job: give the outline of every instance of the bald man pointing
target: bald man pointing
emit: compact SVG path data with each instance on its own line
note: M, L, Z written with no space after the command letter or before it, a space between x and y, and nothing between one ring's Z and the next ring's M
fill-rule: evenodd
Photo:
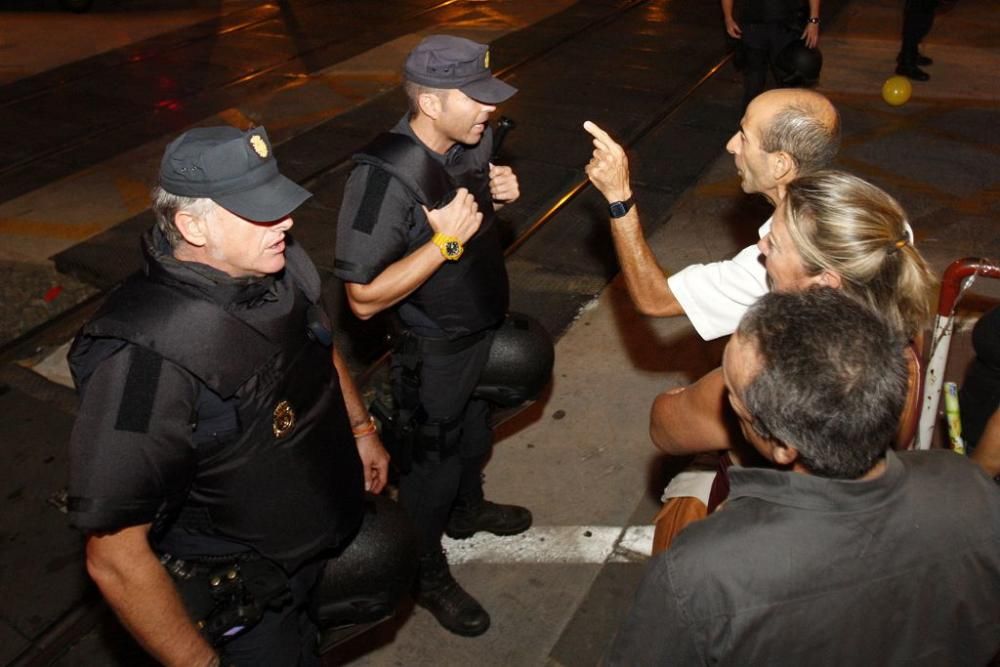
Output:
M583 126L593 137L593 157L585 168L589 179L608 201L612 236L630 296L642 314L664 317L686 314L702 339L711 340L732 333L746 309L769 289L756 245L751 245L729 260L689 266L668 278L644 238L630 184L627 157L623 148L596 124L588 121ZM829 100L815 91L797 89L775 89L759 95L748 106L737 130L725 147L733 155L743 191L749 194L760 193L774 206L783 201L787 184L796 178L828 166L836 154L839 144L840 126L838 113ZM770 227L770 218L759 229L760 237L766 235Z

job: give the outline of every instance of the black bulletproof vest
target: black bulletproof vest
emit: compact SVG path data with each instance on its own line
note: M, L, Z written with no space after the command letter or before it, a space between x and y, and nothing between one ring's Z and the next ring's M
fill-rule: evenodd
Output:
M245 544L292 570L305 561L344 542L358 527L362 510L363 488L362 468L328 349L306 333L310 302L298 288L292 310L266 337L216 304L179 289L136 276L112 293L101 313L86 325L69 359L76 376L85 376L96 363L87 357L88 339L117 338L146 348L190 372L204 384L193 421L193 439L198 459L197 471L182 505L158 520L152 539L170 544L172 532L183 531ZM289 409L294 423L288 425Z
M404 185L418 202L431 209L443 206L451 200L457 187L465 187L473 194L484 217L479 230L465 245L464 255L456 262L446 262L435 273L407 298L407 303L421 311L451 338L457 338L495 327L503 321L509 303L509 286L501 240L489 187L488 164L475 166L472 151L464 151L455 164L446 168L427 153L426 149L409 137L396 133L383 133L354 157L355 161L386 171ZM411 248L427 242L434 233L428 225L414 233Z

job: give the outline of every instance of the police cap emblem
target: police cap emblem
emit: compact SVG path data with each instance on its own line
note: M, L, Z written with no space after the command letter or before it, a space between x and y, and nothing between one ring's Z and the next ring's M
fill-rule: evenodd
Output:
M273 412L273 422L272 427L273 433L276 438L282 438L291 432L295 425L295 413L290 403L285 400L281 400L276 406Z
M269 156L269 150L267 144L261 136L255 134L250 136L250 144L254 151L260 158L265 159Z

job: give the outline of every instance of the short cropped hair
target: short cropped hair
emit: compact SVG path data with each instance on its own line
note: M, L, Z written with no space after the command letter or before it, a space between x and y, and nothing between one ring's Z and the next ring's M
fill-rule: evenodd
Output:
M158 185L153 188L151 196L152 202L152 207L156 220L156 224L172 248L177 248L184 239L176 227L174 218L177 212L186 211L196 217L206 217L217 205L214 201L208 198L196 198L171 194Z
M419 103L419 97L423 94L433 94L442 99L448 90L434 88L425 86L405 79L403 87L408 99L410 119L414 118L418 115L420 110Z
M829 166L838 153L840 141L840 124L839 115L831 106L829 110L820 109L817 103L806 100L800 100L791 103L773 117L768 127L762 131L761 145L765 152L772 153L783 151L789 154L794 161L799 175L809 174ZM822 118L828 111L833 113L833 124L826 124Z
M903 351L904 342L880 316L841 291L824 286L793 293L771 292L760 299L747 311L738 328L738 335L756 348L760 368L739 397L752 417L752 428L762 436L795 448L805 469L818 476L840 479L857 479L869 471L885 453L894 439L907 392L908 370Z
M788 232L808 274L817 275L826 270L835 272L843 278L841 288L883 316L909 338L914 339L931 322L936 281L925 260L915 248L904 210L896 200L879 188L858 177L835 170L826 170L799 178L789 184L784 202Z

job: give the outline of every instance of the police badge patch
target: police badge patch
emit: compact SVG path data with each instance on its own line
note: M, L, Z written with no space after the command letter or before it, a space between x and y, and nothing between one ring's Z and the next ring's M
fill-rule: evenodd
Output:
M282 438L291 432L295 424L295 414L293 409L288 401L282 400L276 406L273 412L273 422L272 427L273 433L276 438Z
M254 151L260 158L265 159L268 157L269 152L267 144L260 135L252 135L250 138L250 143Z

